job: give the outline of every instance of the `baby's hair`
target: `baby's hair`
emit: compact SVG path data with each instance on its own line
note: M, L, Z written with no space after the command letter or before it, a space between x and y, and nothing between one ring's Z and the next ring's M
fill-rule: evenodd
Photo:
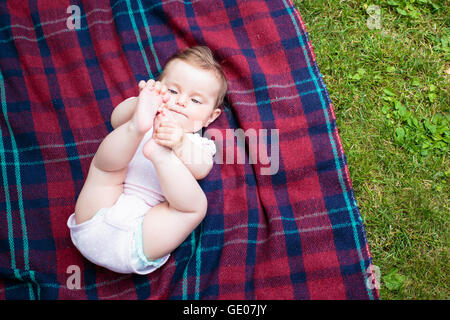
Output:
M214 72L221 84L220 90L217 98L216 103L214 108L220 108L224 100L227 90L227 82L223 71L220 65L214 58L212 51L208 47L204 46L193 46L195 47L190 47L182 51L176 53L170 57L166 63L164 68L162 72L158 78L158 80L162 80L165 74L165 71L170 62L174 60L179 59L196 67L198 67L204 70L209 70Z

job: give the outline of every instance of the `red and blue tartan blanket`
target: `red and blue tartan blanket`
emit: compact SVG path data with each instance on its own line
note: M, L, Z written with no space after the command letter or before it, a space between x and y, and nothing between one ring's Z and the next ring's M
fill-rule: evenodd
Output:
M156 1L132 0L60 1L8 1L0 2L0 96L1 100L0 133L1 176L0 209L0 299L378 299L378 290L372 285L371 258L363 224L355 198L331 103L301 18L290 0L259 1L229 0ZM218 148L213 169L201 183L209 202L207 217L173 254L162 268L146 276L117 274L97 266L84 259L71 242L66 222L72 212L92 159L100 142L111 131L110 116L114 107L127 97L138 95L138 81L157 77L169 56L176 51L194 45L208 45L224 68L229 84L224 113L203 134L214 140Z

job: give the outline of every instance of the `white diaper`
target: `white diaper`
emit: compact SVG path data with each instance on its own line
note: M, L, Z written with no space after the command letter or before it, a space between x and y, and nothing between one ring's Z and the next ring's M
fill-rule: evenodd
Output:
M128 273L147 274L153 272L167 261L170 255L154 260L148 260L143 252L142 239L142 222L145 214L150 208L145 202L136 196L131 195L121 194L115 205L109 208L100 209L91 219L80 224L75 223L75 213L69 217L67 224L70 230L71 240L84 257L93 263L101 266L118 273Z

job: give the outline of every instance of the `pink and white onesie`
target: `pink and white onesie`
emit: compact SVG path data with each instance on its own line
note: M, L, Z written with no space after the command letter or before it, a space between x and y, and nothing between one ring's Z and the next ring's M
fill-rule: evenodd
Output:
M165 201L154 166L151 161L144 157L142 149L146 142L152 137L153 129L151 129L144 136L135 154L129 164L123 192L112 207L100 209L91 219L80 224L76 224L74 213L69 218L67 224L69 228L72 241L85 258L95 264L119 273L128 273L147 274L154 271L165 263L171 254L153 261L147 259L143 252L142 237L142 220L149 209L158 204ZM201 144L215 155L216 149L214 142L195 133L188 133L187 136L195 143Z

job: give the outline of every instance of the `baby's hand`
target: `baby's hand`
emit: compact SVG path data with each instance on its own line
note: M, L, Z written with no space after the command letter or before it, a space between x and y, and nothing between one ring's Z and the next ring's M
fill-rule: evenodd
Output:
M176 149L180 147L183 143L185 135L182 127L173 121L164 119L162 119L159 125L156 129L153 138L158 144L172 149ZM159 117L163 117L161 114Z

